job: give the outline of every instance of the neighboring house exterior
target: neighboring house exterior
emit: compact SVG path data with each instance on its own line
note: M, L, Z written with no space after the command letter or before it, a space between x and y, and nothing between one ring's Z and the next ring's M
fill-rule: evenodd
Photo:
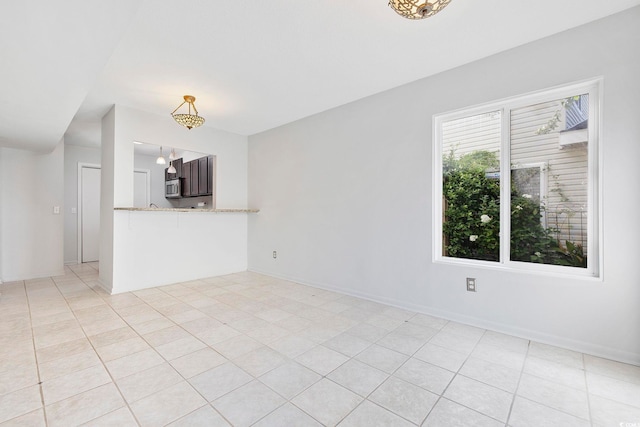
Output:
M588 95L582 95L568 103L563 99L512 109L510 120L510 158L512 183L518 194L524 194L539 202L543 208L541 222L544 227L558 230L557 235L560 245L565 246L567 241L581 245L586 253L587 246L588 158L587 128L588 124ZM494 153L499 161L503 118L503 112L498 110L444 122L442 127L443 155L447 156L453 151L455 158L477 151L488 151ZM496 170L487 170L487 176L499 179L500 173Z

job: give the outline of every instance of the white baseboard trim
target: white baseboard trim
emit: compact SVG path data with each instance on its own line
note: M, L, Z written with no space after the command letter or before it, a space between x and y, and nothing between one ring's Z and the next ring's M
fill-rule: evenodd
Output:
M105 283L99 278L96 280L100 287L110 295L113 295L112 291L112 287L110 286L105 285Z
M204 279L212 277L216 277L248 271L245 263L234 266L225 266L211 271L205 276L185 276L178 281L172 280L166 282L142 283L144 284L137 283L136 286L131 286L127 283L119 283L114 286L113 283L110 288L106 286L100 281L101 286L112 295L128 292L134 292L140 290L163 286L167 286L180 283Z
M65 274L64 269L58 270L42 273L31 273L25 276L11 276L3 277L2 280L4 283L11 282L22 281L38 279L52 277L61 276Z
M318 288L364 299L419 313L433 316L513 336L541 343L555 346L591 355L634 365L640 366L640 354L625 351L602 346L597 344L575 340L565 337L545 333L538 331L517 327L476 317L466 316L462 314L400 300L387 298L363 292L355 291L321 283L310 282L299 278L259 269L249 269L249 271Z

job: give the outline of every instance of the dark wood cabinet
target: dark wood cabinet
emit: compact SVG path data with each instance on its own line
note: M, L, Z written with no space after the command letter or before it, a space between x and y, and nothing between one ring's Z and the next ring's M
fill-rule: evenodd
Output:
M182 197L191 197L191 162L186 162L182 164L182 174L181 178L182 190Z
M208 194L212 195L216 192L215 191L213 184L213 178L215 175L215 167L214 156L209 156L207 157L208 169L207 190Z
M203 157L198 160L198 183L199 195L209 195L208 188L208 176L209 172L208 163L208 157Z
M191 196L200 196L199 185L199 163L197 159L190 162L191 166L191 172L190 176L191 184Z
M181 178L182 190L182 197L192 197L213 195L215 188L214 180L215 170L215 156L208 156L186 162L183 162L183 159L178 159L174 161L174 167L176 167L176 174L168 174L165 168L165 178L172 179L177 177Z

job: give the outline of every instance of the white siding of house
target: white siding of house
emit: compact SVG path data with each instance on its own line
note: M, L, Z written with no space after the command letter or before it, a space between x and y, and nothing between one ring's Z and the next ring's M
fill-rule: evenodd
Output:
M547 163L547 176L548 180L546 192L542 194L546 212L547 227L559 228L559 238L563 246L566 240L582 243L585 253L587 248L587 204L588 200L587 187L588 177L587 145L560 147L560 132L564 127L564 108L559 100L511 110L511 161L512 167L535 163ZM561 120L556 129L546 134L537 135L537 131L553 117L556 111L561 111Z
M447 121L442 125L443 139L443 152L446 157L453 148L456 158L475 151L486 151L495 152L498 160L499 156L501 133L501 115L499 111L493 112Z

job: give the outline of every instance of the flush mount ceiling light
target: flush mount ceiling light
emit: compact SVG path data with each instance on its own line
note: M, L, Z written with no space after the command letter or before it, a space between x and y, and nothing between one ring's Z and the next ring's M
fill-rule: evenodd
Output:
M439 12L449 4L451 0L389 0L389 6L396 11L399 15L408 19L418 20L419 19L424 19L434 15Z
M166 160L163 155L162 149L162 145L160 148L160 155L156 160L156 164L158 164L162 165L166 164Z
M190 129L201 126L205 122L204 118L198 115L198 112L194 104L195 101L195 97L190 95L184 95L184 100L171 114L175 121L179 124ZM185 103L188 104L188 114L175 114L177 110L181 108ZM190 113L192 108L194 109L195 115Z

